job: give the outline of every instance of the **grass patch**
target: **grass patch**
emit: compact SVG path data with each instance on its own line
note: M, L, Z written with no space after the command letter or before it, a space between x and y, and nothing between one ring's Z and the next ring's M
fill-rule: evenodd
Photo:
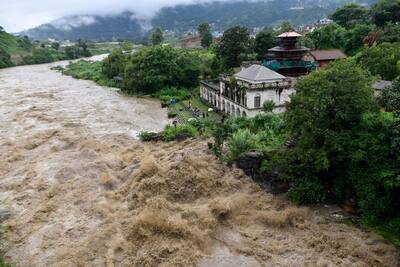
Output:
M77 61L79 62L69 64L62 72L65 75L72 76L73 78L87 80L91 80L103 86L116 87L115 81L106 78L102 72L102 62L91 62L83 60Z

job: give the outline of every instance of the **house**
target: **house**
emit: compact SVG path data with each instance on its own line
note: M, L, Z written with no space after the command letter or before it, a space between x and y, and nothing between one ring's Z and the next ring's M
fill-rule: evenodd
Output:
M263 110L263 103L267 101L273 101L275 104L275 112L281 112L285 110L285 102L289 100L289 96L296 91L293 88L293 80L282 75L262 65L254 64L246 68L243 68L238 72L232 76L224 76L215 81L200 81L200 95L202 99L217 110L227 114L239 117L254 117Z
M383 90L388 87L392 85L392 83L391 81L379 80L373 83L372 87L374 90L374 95L376 96L380 96L382 94L382 90Z
M331 49L327 50L314 50L309 52L304 58L304 60L313 62L317 62L318 68L322 68L333 61L337 60L338 59L343 59L348 57L340 50L338 49Z

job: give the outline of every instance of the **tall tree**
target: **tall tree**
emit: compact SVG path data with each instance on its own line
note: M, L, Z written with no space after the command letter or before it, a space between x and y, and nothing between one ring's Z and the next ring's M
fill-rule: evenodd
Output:
M286 123L296 146L294 150L295 157L302 162L296 172L302 174L295 178L296 188L292 192L299 201L311 202L323 200L323 194L327 195L329 190L333 190L337 197L341 199L347 187L346 175L346 168L350 153L349 149L352 139L352 135L355 128L360 122L364 113L374 109L375 105L369 74L355 63L350 61L339 61L331 64L324 70L315 72L298 82L296 86L297 93L291 97L291 101L287 106Z
M307 34L307 38L308 36L312 41L315 46L316 50L317 49L343 48L345 44L345 39L346 29L335 23L332 23L328 25Z
M222 64L227 68L238 67L246 57L249 51L250 43L250 38L249 31L245 27L236 26L225 31L218 46L216 50L217 55L221 60Z
M347 28L355 25L360 23L364 23L367 19L369 14L369 10L367 8L357 4L353 3L351 3L337 9L330 17L333 20L338 24L343 27Z
M210 25L207 23L203 23L198 26L198 31L201 37L201 44L203 48L208 48L211 46L213 39Z
M269 49L275 46L277 42L276 39L275 33L272 29L268 28L267 28L257 34L255 40L255 45L254 49L258 56L260 58L266 54L268 50Z
M375 24L379 26L383 26L388 22L396 23L400 22L400 0L379 0L379 2L374 5L371 10L372 17Z
M388 80L392 80L400 75L400 43L392 43L394 44L387 43L383 43L376 46L373 46L364 50L363 51L361 60L363 65L374 75L380 75L382 79Z
M280 33L292 31L293 29L293 27L290 21L283 21L280 26L279 29L280 29Z
M152 31L151 39L152 41L152 45L158 45L162 43L164 39L163 34L162 28L158 27L156 28Z

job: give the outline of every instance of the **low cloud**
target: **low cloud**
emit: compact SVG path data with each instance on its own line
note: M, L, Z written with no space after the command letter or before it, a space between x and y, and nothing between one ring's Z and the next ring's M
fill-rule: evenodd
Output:
M213 1L211 0L131 0L56 0L14 0L12 1L5 1L1 3L0 16L0 25L10 32L16 32L30 28L62 18L63 16L74 15L88 15L83 21L77 21L77 23L95 23L89 15L108 15L116 14L123 11L133 11L138 17L145 18L149 18L155 14L160 8L180 4L201 3ZM69 27L74 27L74 25L69 25ZM234 0L225 0L228 1L236 1Z

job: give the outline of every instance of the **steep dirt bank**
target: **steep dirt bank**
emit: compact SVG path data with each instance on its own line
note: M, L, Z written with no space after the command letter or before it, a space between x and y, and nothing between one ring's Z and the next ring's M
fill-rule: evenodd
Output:
M239 170L229 168L219 163L203 141L187 141L183 143L156 143L142 144L133 138L136 131L161 129L166 122L165 114L153 100L126 98L86 81L77 81L48 70L48 65L0 70L0 209L11 211L11 217L4 221L8 228L6 254L17 266L243 266L398 266L399 252L376 235L342 224L334 223L326 216L310 209L295 207L282 198L278 198L264 192Z

